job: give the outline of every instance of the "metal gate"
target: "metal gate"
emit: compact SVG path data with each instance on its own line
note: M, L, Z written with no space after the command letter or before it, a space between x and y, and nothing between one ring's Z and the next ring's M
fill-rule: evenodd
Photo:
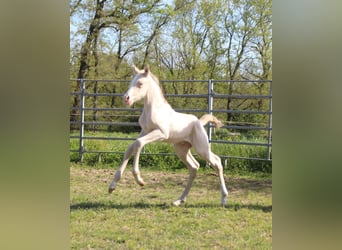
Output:
M256 123L232 122L227 121L223 127L229 131L263 131L266 139L262 142L253 140L248 141L239 139L240 132L229 132L230 136L235 136L234 140L228 140L217 138L213 138L213 127L207 124L207 133L210 144L221 144L244 145L258 147L262 147L266 148L264 157L251 157L247 155L231 156L228 151L226 155L220 155L222 159L233 158L253 160L272 161L272 155L272 81L241 81L219 80L208 79L210 80L170 80L160 81L161 86L168 86L177 84L181 86L189 85L200 84L202 92L196 94L196 88L192 89L192 93L169 93L172 91L167 91L165 98L182 98L188 100L192 99L203 100L197 103L202 107L185 108L184 106L175 108L176 112L191 113L197 115L208 113L217 116L223 115L230 116L242 115L247 116L260 115L264 117L261 125ZM70 152L78 152L80 161L83 161L83 155L87 153L93 153L98 154L100 160L101 154L112 153L122 154L125 152L118 152L99 150L91 150L84 147L85 140L115 140L119 141L128 140L135 140L135 138L131 138L103 136L89 136L85 135L85 131L100 126L118 126L139 127L138 121L123 121L117 120L113 121L93 119L84 119L90 116L89 112L102 112L109 111L113 113L127 112L134 113L135 118L139 116L142 110L142 107L127 108L122 105L122 101L117 105L112 106L90 105L91 101L86 99L93 98L94 101L97 97L121 98L128 87L130 81L122 80L100 80L78 79L71 79L71 83L74 91L71 91L71 99L79 101L75 106L75 101L71 106L70 127L79 132L70 135L70 140L79 140L78 148L70 149ZM256 108L249 108L246 105L242 108L235 107L234 109L222 108L222 103L226 103L239 99L241 104L252 100L261 107ZM116 86L124 84L127 87L119 93L115 91L106 91L100 92L96 86L100 83L115 90ZM243 93L244 89L253 88L259 93ZM224 90L229 89L234 85L235 87L234 91L228 92ZM216 107L215 104L221 102L221 107ZM177 86L173 88L177 92ZM203 85L208 86L203 89ZM156 153L162 155L166 153ZM146 153L142 150L142 154Z

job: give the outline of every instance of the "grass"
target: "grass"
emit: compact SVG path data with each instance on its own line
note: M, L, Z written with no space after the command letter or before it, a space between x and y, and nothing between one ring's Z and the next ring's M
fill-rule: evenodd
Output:
M125 172L116 189L111 195L106 191L116 169L104 168L100 169L72 163L70 170L70 197L71 249L78 249L272 249L272 209L271 180L270 176L255 176L226 175L226 181L229 192L228 203L226 207L221 207L218 179L213 170L202 169L195 180L186 204L180 207L171 206L172 201L179 197L184 189L187 179L187 171L181 170L165 172L142 168L142 176L147 184L143 187L137 186L129 169Z

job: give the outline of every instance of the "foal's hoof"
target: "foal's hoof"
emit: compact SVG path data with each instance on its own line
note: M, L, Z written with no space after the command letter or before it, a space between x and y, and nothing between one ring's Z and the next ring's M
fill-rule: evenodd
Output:
M183 200L177 200L172 203L174 206L180 206L180 205L185 203L185 201Z
M108 191L108 193L112 193L115 189L116 188L109 188Z
M227 202L227 195L223 195L225 196L222 196L221 202L222 206L222 207L226 207L225 206Z
M140 179L136 179L137 184L141 185L139 186L144 186L145 184L145 183L142 178L138 178Z

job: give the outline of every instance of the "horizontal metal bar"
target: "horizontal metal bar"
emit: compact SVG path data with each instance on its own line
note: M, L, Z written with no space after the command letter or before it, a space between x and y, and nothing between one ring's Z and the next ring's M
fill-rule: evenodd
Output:
M202 83L208 83L208 80L160 80L160 83L166 83L181 82L187 82Z
M91 121L89 122L84 122L81 124L88 125L107 125L124 126L139 126L139 123L137 122L103 122L105 121L101 122L102 121L96 122ZM80 124L80 122L78 121L71 121L68 123L73 124Z
M232 141L218 140L211 140L208 142L213 143L224 144L241 145L260 146L272 146L272 144L265 143L247 142ZM137 139L135 138L130 138L112 137L103 137L87 136L83 136L82 139L91 140L121 140L125 141L130 140L132 141ZM80 137L78 136L70 136L71 139L80 139Z
M222 94L218 94L214 93L216 94L211 94L214 98L225 99L229 99L227 98L234 99L269 99L273 97L270 95L234 95ZM188 98L208 98L208 94L164 94L165 97L169 97ZM121 97L125 94L119 93L86 93L88 92L84 93L84 96L90 96L109 97ZM71 92L70 95L81 95L81 93L79 92Z
M137 112L141 112L144 110L141 108L84 108L85 111L120 111L118 112L124 111ZM175 108L174 110L178 112L183 112L181 113L190 112L205 112L205 113L209 110L205 109L201 110L202 109L191 109ZM78 110L81 108L77 107L73 107L69 109L72 110Z
M224 144L241 145L258 146L272 146L272 144L264 143L250 142L234 141L217 140L211 140L208 142L213 143Z
M106 121L100 122L102 121L98 122L90 121L88 122L84 122L81 124L88 125L106 125L125 126L140 126L138 122L104 122ZM220 128L234 129L251 130L272 130L272 128L265 127L247 126L229 125L225 125ZM80 124L80 122L78 121L71 121L68 123L73 124ZM210 125L211 127L215 127L216 126Z
M107 125L124 126L139 126L139 123L137 122L103 122L105 121L101 122L102 121L98 122L94 122L92 121L90 122L84 122L81 124L88 125Z
M82 139L91 140L116 140L129 141L133 141L137 139L135 138L128 138L112 137L97 137L87 136L83 136ZM75 139L80 137L78 136L70 136L70 138L74 138Z
M129 82L132 80L122 80L104 79L84 79L72 78L69 80L74 81L79 81L83 80L85 82L125 82ZM218 80L212 79L213 82L235 82L239 83L248 82L265 82L272 83L272 80ZM162 83L163 82L169 83L170 82L208 82L208 80L158 80Z
M85 91L84 96L95 96L116 97L120 97L124 96L124 93L102 93L100 92L96 93L92 93L86 92ZM165 97L188 97L199 98L203 98L208 97L208 94L164 94ZM71 95L81 95L81 92L70 92Z
M95 153L99 154L104 153L113 154L117 154L124 155L125 153L126 152L111 151L91 151L86 150L83 152L90 153Z
M118 82L118 83L125 82L130 82L130 80L114 80L98 79L79 79L73 78L69 80L74 81L79 81L83 80L85 82L109 82L113 83Z
M245 114L272 114L272 112L268 111L263 111L245 110L210 110L214 113L226 113ZM124 111L137 112L141 112L144 110L141 108L84 108L85 111L120 111L118 112ZM189 112L203 112L207 113L209 111L206 109L202 109L204 110L198 109L191 109L175 108L174 110L178 112L184 113ZM77 107L71 107L70 110L78 110L81 108Z
M208 96L208 94L166 94L163 96L167 97L171 97L186 98L207 98Z
M117 93L87 93L87 92L83 94L86 96L91 96L106 97L121 97L125 94Z
M241 114L239 113L244 114L272 114L272 112L268 111L262 111L246 110L210 110L214 113L234 113Z
M178 108L174 109L176 112L185 113L189 113L187 112L192 113L190 112L197 113L207 113L208 111L208 109L202 109L204 110L198 109L187 109Z
M130 80L116 80L94 79L76 79L74 78L69 80L74 81L80 81L82 80L87 83L105 82L112 83L125 83L123 82L129 83L132 81ZM183 82L189 82L202 83L206 83L209 81L207 80L159 80L160 83L164 83Z
M165 97L170 97L187 98L207 98L208 96L208 94L164 94ZM86 93L88 92L84 93L84 96L90 96L107 97L121 97L125 94L121 93ZM72 92L69 94L74 95L79 95L82 93L78 92Z
M218 155L223 159L232 159L247 160L251 160L266 161L270 161L271 163L272 159L260 158L253 158L247 157L231 156L226 156Z
M238 157L240 156L227 156L219 155L220 158L224 160L226 159L230 159L249 160L253 160L268 161L272 161L272 159L260 158ZM124 155L125 153L126 152L110 151L98 151L86 150L82 152L84 153L88 153L103 154L117 154ZM178 156L174 153L151 153L141 152L142 157L143 156L150 155L171 156ZM71 152L79 152L79 150L68 150ZM196 157L199 156L196 154L192 154Z
M233 82L242 83L248 83L261 82L272 83L272 80L213 80L215 79L211 80L216 83L218 82L222 83L223 82L231 82L235 83Z
M141 112L144 110L141 108L85 108L82 110L89 111L124 111L137 112ZM70 108L70 110L79 110L79 107L73 107L75 108Z
M236 129L254 130L272 130L272 128L264 127L247 126L246 126L230 125L225 125L220 128ZM211 126L214 127L216 126Z
M234 99L269 99L273 97L270 95L234 95L220 94L216 94L216 93L212 95L214 98L220 98L229 99L227 98Z

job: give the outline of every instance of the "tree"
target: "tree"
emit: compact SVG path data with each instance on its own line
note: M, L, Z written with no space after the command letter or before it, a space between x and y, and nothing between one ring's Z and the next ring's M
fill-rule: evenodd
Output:
M269 10L271 6L267 5L264 0L259 0L251 1L241 0L239 1L230 2L229 9L226 13L227 13L224 18L224 30L227 36L227 44L225 50L227 61L226 76L227 74L229 80L248 79L250 74L245 75L244 72L250 72L248 68L255 60L258 54L254 51L253 42L258 40L258 36L263 35L265 40L267 35L267 31L260 28L265 26L263 22L266 19L258 7L261 2L265 3L263 8L268 8ZM226 109L230 111L233 107L237 107L244 105L246 110L253 106L253 103L247 103L245 99L240 101L229 98L228 97ZM228 87L228 94L233 94L235 90L234 89L235 85L232 81ZM234 114L230 113L227 113L227 121L230 122L234 120ZM233 105L234 100L236 103ZM267 4L271 2L269 0Z
M161 79L193 79L264 80L272 78L272 10L272 0L202 0L198 1L190 0L181 1L141 0L70 0L71 35L70 64L72 78L78 78L127 79L131 77L130 65L133 61L139 68L146 64L151 64L153 71ZM256 101L229 98L215 101L220 109L265 109L266 102L261 99ZM266 94L265 84L261 83L250 84L243 86L233 83L218 86L214 89L220 93L236 94L256 92L260 94ZM206 91L206 86L196 86L192 83L171 84L162 86L165 93L194 93ZM104 91L110 93L122 93L124 86L114 85L99 85L95 82L88 91ZM230 113L226 114L222 113L220 118L232 122L240 121L247 122L252 122L254 118ZM97 100L95 96L89 104L95 108L101 105L107 106L116 105L116 97L103 101ZM176 106L193 105L197 107L201 104L189 99L175 102ZM78 108L80 99L74 97L71 101L73 107ZM97 113L94 111L92 120L97 120ZM79 91L79 83L72 87ZM74 109L71 113L76 114L78 109Z
M123 60L127 55L137 50L140 46L149 40L137 34L141 31L137 27L139 23L138 18L143 15L152 11L153 9L158 7L160 0L146 1L118 1L96 0L94 8L94 14L90 22L84 43L82 44L79 61L79 68L77 76L77 79L83 79L89 76L91 64L91 56L93 56L94 62L95 76L98 76L98 70L99 60L97 50L98 41L101 33L103 30L108 29L115 32L116 40L117 41L114 47L116 48L114 70L117 71ZM74 15L77 8L81 6L81 1L72 3L70 15ZM73 107L79 107L79 98L76 96L73 103ZM73 109L70 117L75 117L77 110ZM76 89L80 88L80 82L77 83ZM94 90L97 91L97 83L95 83ZM94 100L94 107L96 107L96 97ZM87 6L91 6L91 2L87 2ZM136 38L131 40L130 37ZM157 27L161 28L161 24ZM96 115L94 115L94 119L96 119Z

